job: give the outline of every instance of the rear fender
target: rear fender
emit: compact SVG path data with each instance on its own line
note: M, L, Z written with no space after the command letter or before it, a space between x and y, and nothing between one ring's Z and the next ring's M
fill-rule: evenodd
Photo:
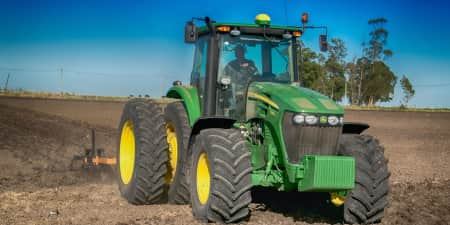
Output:
M174 86L169 89L169 90L166 95L166 97L178 99L182 100L188 114L189 124L192 128L197 119L200 118L201 112L199 98L197 90L195 87L181 86Z

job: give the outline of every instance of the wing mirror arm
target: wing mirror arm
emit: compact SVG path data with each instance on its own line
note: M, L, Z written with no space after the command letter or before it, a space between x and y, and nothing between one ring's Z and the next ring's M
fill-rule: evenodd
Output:
M328 33L327 35L328 31L327 26L305 26L305 25L301 27L298 28L302 28L302 32L304 33L306 29L321 29L325 31L325 34L323 34L319 35L319 45L320 51L324 52L328 51L328 39L327 41Z
M193 17L190 21L186 22L185 26L185 30L184 37L185 43L194 43L197 41L198 37L198 31L197 27L194 22L195 21L201 21L205 22L207 26L213 37L216 37L216 31L214 28L213 23L215 23L215 21L213 21L208 17L207 16L203 18L195 17Z
M327 36L328 31L327 26L308 26L307 24L309 21L309 14L307 13L303 13L301 17L302 26L296 28L300 28L302 32L303 35L307 28L308 29L321 29L325 30L325 34L321 34L319 37L319 45L320 51L324 52L328 51L328 45Z

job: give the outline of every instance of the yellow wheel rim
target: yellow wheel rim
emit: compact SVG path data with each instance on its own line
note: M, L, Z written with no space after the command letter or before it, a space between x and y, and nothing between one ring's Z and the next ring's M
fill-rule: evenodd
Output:
M177 135L175 129L175 128L172 122L168 122L166 126L166 131L168 147L168 157L169 155L168 171L166 175L166 181L167 185L172 183L175 176L176 169L178 156L178 148Z
M345 197L344 197L340 195L336 192L331 192L330 194L331 202L337 207L338 207L344 204L345 202Z
M120 141L119 158L119 165L121 178L123 183L127 184L131 181L133 173L135 160L135 138L134 134L133 125L131 121L127 120L124 124L122 128Z
M199 200L201 204L205 204L207 201L209 197L210 187L210 173L207 155L206 154L205 152L202 152L199 157L197 165L196 174L196 178L197 192Z

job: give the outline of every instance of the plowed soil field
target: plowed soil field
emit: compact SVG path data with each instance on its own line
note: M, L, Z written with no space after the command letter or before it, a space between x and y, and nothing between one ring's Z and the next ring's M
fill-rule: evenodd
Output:
M90 130L95 127L98 146L105 148L108 155L114 156L116 146L116 128L124 103L118 102L7 98L0 98L0 224L199 224L192 218L190 206L166 205L153 205L137 206L131 205L121 198L117 186L113 169L107 168L86 171L80 169L78 164L71 163L73 155L83 153L85 148L90 147ZM389 161L391 189L389 196L389 204L382 224L450 224L450 113L346 111L345 120L367 122L372 126L364 134L376 136L385 147L385 153ZM327 199L317 194L280 193L268 190L255 190L251 206L252 214L248 224L340 224L339 210L326 203Z

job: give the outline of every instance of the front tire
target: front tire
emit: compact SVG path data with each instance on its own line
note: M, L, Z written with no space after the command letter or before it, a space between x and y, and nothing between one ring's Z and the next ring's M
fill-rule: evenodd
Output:
M387 203L387 197L389 189L389 181L390 173L387 166L387 161L384 156L384 149L375 138L365 135L343 134L340 140L339 149L339 155L354 156L356 164L355 187L347 194L344 206L344 219L346 223L353 224L369 224L381 222Z
M251 202L251 195L250 190L252 186L251 177L251 173L252 169L251 165L250 152L247 146L247 142L242 136L240 131L232 129L205 129L196 137L193 149L192 162L190 177L191 183L191 201L194 217L199 220L205 222L234 223L247 219L249 216L249 210L248 206Z
M119 188L121 195L129 202L136 205L161 203L166 201L167 197L165 179L167 169L166 166L168 159L166 150L167 146L164 128L164 120L162 112L159 106L152 101L140 99L135 99L130 101L125 105L118 130L119 134L117 152L117 172Z

